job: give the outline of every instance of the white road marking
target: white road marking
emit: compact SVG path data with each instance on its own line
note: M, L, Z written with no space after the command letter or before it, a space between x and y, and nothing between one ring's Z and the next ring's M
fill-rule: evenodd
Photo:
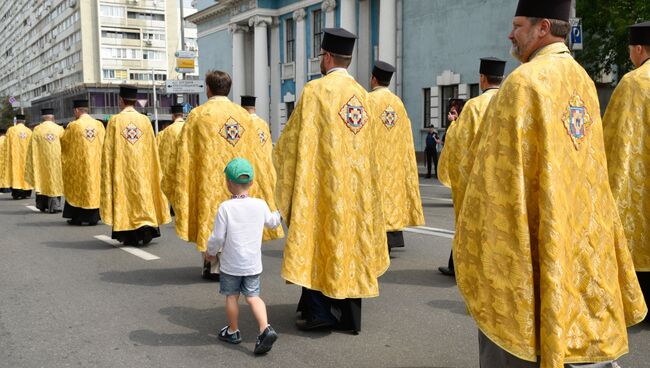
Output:
M30 205L27 205L26 207L35 212L40 212L40 210L34 206Z
M421 199L432 200L437 201L441 201L446 202L453 203L453 200L448 198L432 197L421 197Z
M453 239L455 232L450 230L423 226L416 226L418 227L408 228L404 229L403 231L420 234L427 235L436 236L451 239Z
M141 258L147 261L160 259L160 257L154 255L137 248L129 246L124 246L116 240L112 239L108 236L104 235L95 235L94 238L104 242L124 251Z
M438 184L419 184L420 187L438 187L445 188L449 189L446 186Z

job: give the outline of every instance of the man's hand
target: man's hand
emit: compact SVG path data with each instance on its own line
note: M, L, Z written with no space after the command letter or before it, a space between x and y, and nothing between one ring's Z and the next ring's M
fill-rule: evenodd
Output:
M216 260L217 259L216 255L211 255L206 252L205 255L205 260L209 262L212 262Z

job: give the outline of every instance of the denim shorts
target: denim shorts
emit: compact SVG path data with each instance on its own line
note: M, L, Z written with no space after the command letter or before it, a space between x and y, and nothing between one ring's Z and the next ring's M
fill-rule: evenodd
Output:
M260 292L260 274L249 276L234 276L222 273L220 275L220 294L228 296L231 295L238 295L242 294L247 297L252 297L259 296Z

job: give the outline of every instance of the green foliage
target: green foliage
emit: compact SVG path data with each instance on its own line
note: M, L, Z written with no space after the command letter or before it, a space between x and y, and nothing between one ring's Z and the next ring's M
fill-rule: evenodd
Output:
M0 127L1 127L6 129L13 125L14 110L8 100L8 97L0 96Z
M593 78L597 78L599 75L609 73L615 69L620 77L632 69L632 65L629 59L629 51L628 47L629 39L628 26L644 21L650 20L650 0L576 0L576 12L578 17L582 18L584 43L584 50L576 52L576 58L585 68Z

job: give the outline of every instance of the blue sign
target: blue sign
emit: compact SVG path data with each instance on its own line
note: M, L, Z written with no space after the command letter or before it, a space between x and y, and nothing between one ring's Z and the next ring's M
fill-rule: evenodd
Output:
M572 49L575 50L582 50L583 48L583 41L582 26L580 25L576 25L571 27L571 41Z
M192 108L191 104L190 104L186 102L183 105L183 111L185 114L189 114L191 112Z

